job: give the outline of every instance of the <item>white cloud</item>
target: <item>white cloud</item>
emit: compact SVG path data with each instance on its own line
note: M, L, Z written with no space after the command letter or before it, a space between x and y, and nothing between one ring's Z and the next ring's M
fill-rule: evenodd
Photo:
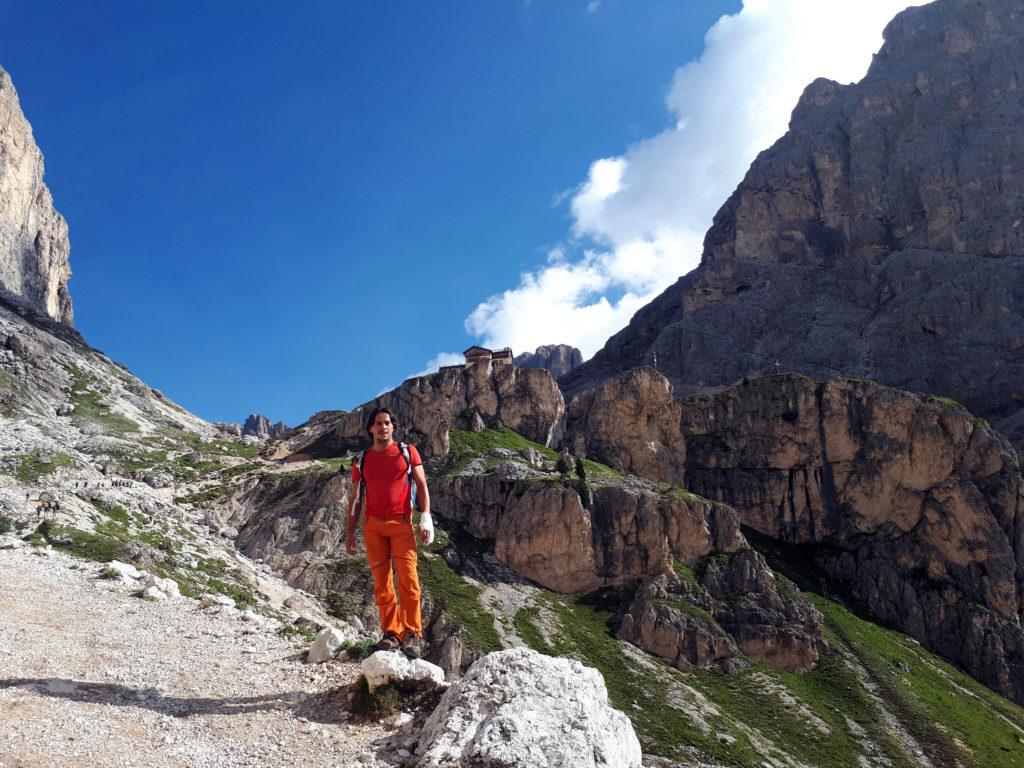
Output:
M436 372L442 366L460 364L464 362L464 357L461 353L447 352L440 352L427 362L424 369L407 377L408 378L414 378Z
M906 6L924 4L921 0L746 0L740 13L722 17L706 34L703 55L676 70L665 101L672 116L672 127L627 149L622 155L594 160L585 179L571 195L569 204L573 219L570 241L575 257L562 246L549 255L548 264L523 274L519 285L483 301L466 320L466 329L489 346L511 346L516 353L547 343L571 343L589 357L643 305L698 264L704 234L717 210L741 180L755 155L785 133L791 111L804 87L818 76L846 83L861 78L882 41L881 32L888 20Z

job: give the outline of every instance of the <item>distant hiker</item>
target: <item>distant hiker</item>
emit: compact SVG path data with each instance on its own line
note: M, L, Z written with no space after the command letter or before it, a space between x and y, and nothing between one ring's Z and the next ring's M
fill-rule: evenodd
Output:
M428 490L420 456L414 446L395 442L393 438L397 423L387 408L377 408L369 416L365 428L373 439L373 446L354 461L352 468L353 497L349 508L346 543L346 553L356 555L355 529L358 523L360 505L365 509L364 537L368 561L374 579L375 593L383 635L375 646L377 650L401 650L412 659L422 655L421 593L417 572L416 532L412 524L412 513L414 502L422 509L419 525L419 536L425 544L432 543L434 535ZM392 563L398 579L398 597L393 586Z

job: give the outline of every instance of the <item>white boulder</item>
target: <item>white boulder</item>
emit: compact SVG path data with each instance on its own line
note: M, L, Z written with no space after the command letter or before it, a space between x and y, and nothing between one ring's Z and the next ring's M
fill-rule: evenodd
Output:
M222 594L218 594L204 593L200 598L201 608L219 607L234 607L234 600Z
M504 768L640 768L642 750L629 718L609 705L606 688L601 673L574 660L545 656L524 647L490 653L473 664L464 677L450 687L423 727L417 752L419 768L433 768L464 764L478 764Z
M106 564L105 568L111 572L116 573L119 581L132 581L142 578L143 572L138 569L133 565L116 560L114 560Z
M368 688L372 692L377 688L388 683L394 683L400 685L422 685L429 688L437 688L446 686L444 672L440 667L422 659L415 659L411 661L398 651L378 651L361 662L361 669L368 682Z
M170 579L157 576L153 574L144 574L143 584L148 588L151 588L160 592L166 597L175 597L180 596L180 589L177 583Z
M343 630L333 627L328 627L319 631L314 642L308 651L306 659L307 663L316 664L323 663L335 657L343 643L355 639Z

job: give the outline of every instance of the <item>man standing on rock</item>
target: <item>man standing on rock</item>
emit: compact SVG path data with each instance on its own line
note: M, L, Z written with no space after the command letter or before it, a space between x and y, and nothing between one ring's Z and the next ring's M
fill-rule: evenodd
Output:
M346 553L356 555L355 533L361 504L365 506L364 536L368 561L373 577L383 636L376 646L377 650L401 650L412 659L422 655L421 593L417 571L416 533L412 524L413 484L417 504L422 510L419 523L419 536L425 544L430 544L434 537L428 490L421 459L415 446L394 442L395 419L387 408L377 408L369 416L365 427L373 439L373 445L352 463L353 490L347 524ZM393 587L392 564L398 580L398 597Z

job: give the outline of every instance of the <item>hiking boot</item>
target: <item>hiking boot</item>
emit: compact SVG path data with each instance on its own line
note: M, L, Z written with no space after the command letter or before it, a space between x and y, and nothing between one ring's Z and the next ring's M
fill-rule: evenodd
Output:
M411 632L406 635L401 644L401 651L410 659L416 659L421 657L424 651L422 638Z
M391 651L399 649L402 644L397 634L389 631L385 633L383 637L373 646L372 645L374 651Z

